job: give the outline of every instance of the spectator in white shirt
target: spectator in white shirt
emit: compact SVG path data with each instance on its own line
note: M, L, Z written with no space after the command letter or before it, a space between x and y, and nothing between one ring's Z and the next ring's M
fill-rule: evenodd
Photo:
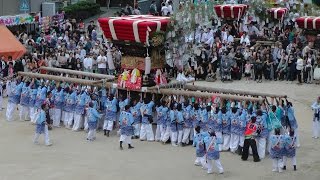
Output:
M101 52L97 59L98 67L98 73L102 74L106 74L106 65L107 59L104 52Z
M84 45L80 45L80 59L83 61L86 56L86 51L83 46Z
M93 63L92 54L88 55L86 55L86 57L83 61L83 65L85 73L86 72L92 72L93 67Z
M165 3L162 3L162 7L161 10L162 16L168 16L169 10Z
M197 44L198 43L201 44L199 43L204 43L208 41L207 35L208 34L204 32L204 29L201 29L199 33L197 34L195 38Z
M245 44L246 46L250 46L250 42L249 35L248 36L247 32L244 31L242 37L241 35L240 44L246 43Z
M169 14L167 15L173 15L173 12L172 1L169 1L168 4L167 8L168 7Z

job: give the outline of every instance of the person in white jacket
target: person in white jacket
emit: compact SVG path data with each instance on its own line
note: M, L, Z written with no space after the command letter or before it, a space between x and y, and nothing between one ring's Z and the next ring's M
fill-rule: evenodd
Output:
M297 60L296 67L298 78L299 84L301 84L302 83L301 74L303 67L303 59L300 57L298 57Z
M319 124L320 118L320 96L319 96L316 102L313 103L311 107L314 112L313 121L313 138L317 139L318 137L319 139L320 122Z

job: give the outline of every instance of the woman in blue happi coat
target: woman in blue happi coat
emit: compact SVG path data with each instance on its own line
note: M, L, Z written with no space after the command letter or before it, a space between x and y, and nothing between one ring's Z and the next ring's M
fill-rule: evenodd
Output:
M191 139L190 136L192 127L192 119L191 121L192 107L190 103L189 105L189 100L186 100L184 103L183 110L184 124L183 131L182 146L188 145Z
M41 106L45 101L46 100L47 88L46 86L42 85L43 86L39 86L37 91L37 95L36 99L35 106L40 112Z
M242 109L239 121L238 131L239 139L238 154L241 155L242 155L242 151L244 144L245 136L245 132L247 124L251 118L251 112L252 112L249 108L248 110L249 102L245 102Z
M29 109L30 119L32 123L36 123L36 115L35 117L36 111L35 104L37 93L37 85L34 81L33 79L33 82L30 89L29 90L29 94L28 92L29 98L28 98L29 100L28 105Z
M177 130L178 132L177 121L177 111L176 113L177 106L176 102L171 102L169 114L170 122L171 142L173 146L177 146L177 137L178 133Z
M96 139L96 132L98 120L99 119L101 118L101 113L100 115L98 111L96 111L98 110L94 108L94 105L91 101L89 104L88 113L87 111L88 117L88 127L89 131L87 136L87 140L92 141Z
M226 110L228 109L225 107L223 107L220 112L219 116L220 120L222 123L222 131L223 141L222 150L226 151L229 150L230 146L230 133L231 135L230 126L231 122L230 117L230 112Z
M213 132L209 132L210 136L206 136L205 135L204 140L206 151L206 161L207 161L206 165L208 170L207 171L208 174L212 174L213 172L212 162L213 160L215 161L215 165L217 168L220 174L221 174L225 171L224 170L221 164L220 159L219 144L223 143L222 142L222 139L216 137L215 133Z
M141 114L140 109L142 104L141 103L139 99L133 99L132 101L132 105L130 111L133 116L134 120L134 137L135 139L139 139L140 134L141 122Z
M177 106L176 116L177 128L177 134L178 132L177 137L178 137L177 140L177 144L181 146L183 134L184 116L183 118L182 104L179 103Z
M300 147L300 140L298 130L298 125L297 120L295 116L294 107L293 109L292 103L287 101L287 103L286 112L288 117L289 123L289 128L292 130L294 130L294 134L296 138L296 146L299 147Z
M72 123L73 125L74 115L74 111L76 103L76 91L75 91L71 88L70 88L67 93L67 94L65 98L65 104L64 108L65 114L65 118L64 123L65 121L65 126L66 128L71 129Z
M140 140L144 141L145 140L150 141L154 141L154 135L152 127L153 118L152 113L153 113L152 111L154 104L154 95L152 95L152 99L148 97L149 98L145 97L144 101L140 109L142 117L142 122L140 134Z
M207 131L208 115L207 107L205 103L204 102L202 106L199 110L199 126L200 126L202 131Z
M134 130L133 126L134 120L133 116L130 111L130 106L128 105L126 105L123 111L120 112L119 122L120 128L120 149L123 150L122 143L123 145L123 141L124 142L128 144L128 148L130 149L135 148L130 144L132 143L131 138L134 134Z
M27 120L29 117L29 96L31 83L28 81L27 81L23 83L22 91L21 92L20 103L20 107L19 111L20 121L25 120Z
M11 89L9 93L9 97L7 107L6 115L7 121L12 121L13 119L13 115L14 111L19 103L20 103L20 99L22 88L24 84L21 80L20 78L16 78L16 80L10 83L10 89Z
M85 110L87 96L86 92L77 91L76 102L74 114L74 124L72 130L74 131L78 131L82 128L83 124L83 117Z
M106 112L105 113L105 118L103 127L104 133L105 136L109 137L110 131L114 130L113 129L114 124L116 120L117 114L117 107L118 101L114 96L113 94L109 94L109 96L107 100L106 99L105 108Z
M230 141L230 151L234 153L235 153L238 148L239 143L240 139L240 137L238 133L239 129L240 117L240 109L239 111L237 107L232 107L230 115L231 125L230 130L231 134Z
M162 136L161 140L163 144L167 144L166 143L169 139L171 135L171 121L170 112L173 107L172 106L168 98L166 102L165 100L163 103L164 104L166 108L164 109L163 107L163 113L165 113L165 117L163 121L163 128L164 132Z
M58 85L57 90L54 96L54 102L53 100L54 105L54 109L53 122L53 126L56 127L60 127L60 123L62 114L62 109L63 109L65 94L64 96L64 91L60 85L59 87Z
M267 114L260 109L259 108L256 112L256 123L260 132L256 139L257 144L257 148L260 159L262 159L265 157L266 151L266 145L267 139L269 135L269 130L267 124Z

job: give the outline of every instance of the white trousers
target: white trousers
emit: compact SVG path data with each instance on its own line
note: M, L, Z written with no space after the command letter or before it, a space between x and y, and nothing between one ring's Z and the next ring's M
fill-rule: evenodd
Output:
M45 125L44 136L45 140L45 144L48 145L50 144L50 140L49 135L48 127L49 126ZM33 141L34 143L38 143L38 142L40 135L39 133L35 133L34 140Z
M163 142L167 142L169 140L171 133L171 131L170 126L167 126L164 132L163 136L161 140Z
M230 135L228 134L223 134L223 145L222 150L226 151L227 150L230 148Z
M195 165L205 167L206 165L206 161L205 156L201 157L197 157L194 163Z
M257 144L257 148L258 154L260 159L264 159L265 158L266 148L266 138L257 138L256 140Z
M62 111L63 110L54 108L53 122L53 126L56 127L60 127L60 123L61 119Z
M90 140L94 140L96 137L96 129L92 130L89 130L88 132L87 139Z
M178 140L178 132L171 132L171 142L172 144L176 144Z
M66 126L67 128L71 128L72 124L73 124L74 117L74 113L72 112L65 112L65 118Z
M84 130L87 131L88 129L88 119L87 115L85 115L84 120Z
M320 126L320 122L316 120L314 122L313 120L312 127L313 133L313 137L317 137L315 138L319 137Z
M155 140L158 141L162 140L161 139L161 131L162 125L157 125L155 136Z
M24 121L28 119L29 117L29 107L21 105L20 106L19 113L20 121Z
M35 107L30 107L29 110L29 112L31 123L36 123L36 111Z
M242 148L244 146L244 142L245 138L243 135L239 137L239 144Z
M215 161L215 165L218 170L219 173L223 173L224 171L223 167L219 159L217 160L213 160ZM208 173L212 173L213 171L213 169L212 160L207 160L207 163Z
M274 158L276 159L272 159L273 163L272 167L273 165L273 170L274 172L279 171L277 172L282 172L283 165L282 164L282 159L278 158Z
M239 143L240 139L239 135L233 134L231 134L230 143L230 150L232 153L236 153L235 152L238 148Z
M143 140L154 141L154 134L152 128L152 124L142 124L141 127L140 136L140 140Z
M120 143L121 141L128 144L132 144L131 136L124 135L120 135Z
M136 136L140 136L140 134L141 124L139 123L135 124L134 125L134 135Z
M296 156L292 157L293 158L289 158L285 156L283 158L283 164L285 167L287 163L287 159L290 159L291 160L291 164L293 165L297 165L296 158Z
M2 110L3 106L3 97L4 96L0 95L0 110Z
M216 136L219 140L219 138L223 141L224 140L223 137L222 132L216 132ZM222 151L223 149L223 144L219 144L218 147L219 147L219 151Z
M115 121L112 121L104 120L103 129L104 130L112 131L113 130L114 122Z
M7 107L6 115L7 121L13 121L13 114L15 109L16 109L17 106L18 105L10 102L8 102Z
M178 144L181 144L182 142L183 134L183 130L179 130L178 133Z
M189 141L190 137L189 139L191 128L184 128L183 130L183 134L182 143L189 143Z
M74 117L74 123L72 129L74 131L78 131L82 128L83 124L83 116L80 114L76 114L75 112Z

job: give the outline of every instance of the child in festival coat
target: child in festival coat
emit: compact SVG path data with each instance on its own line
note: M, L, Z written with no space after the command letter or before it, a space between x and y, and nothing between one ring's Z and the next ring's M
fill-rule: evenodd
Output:
M134 129L132 125L133 125L134 121L134 119L131 113L130 112L130 106L128 105L126 105L123 111L121 111L119 119L120 131L120 150L123 150L123 145L122 147L123 142L127 143L128 144L128 148L130 149L135 148L130 144L132 143L131 138L134 134Z
M290 134L288 135L284 135L284 148L283 165L283 169L286 170L286 165L288 157L290 160L291 158L291 162L293 166L295 172L297 170L296 165L297 165L296 160L296 145L297 141L296 137L294 133L294 130L290 130Z
M219 143L220 145L222 143L222 139L216 137L215 133L214 132L210 132L210 136L208 136L204 137L204 141L206 150L207 170L208 168L207 172L208 174L212 174L213 173L212 160L216 161L215 162L215 164L220 174L222 174L224 171L222 166L220 160Z
M270 136L270 143L271 147L270 152L270 156L273 161L273 172L282 172L282 164L283 148L284 144L283 143L283 139L281 134L280 136L280 129L276 128L278 129L275 129L274 134Z
M94 108L94 105L91 101L89 104L88 113L87 111L88 117L88 127L89 131L87 136L87 140L92 141L94 141L96 138L96 132L98 119L102 117L101 116L98 112L97 109Z
M37 115L36 126L36 130L33 142L36 144L38 144L38 140L41 134L44 134L45 138L45 143L47 146L51 146L52 144L50 142L49 136L48 125L46 121L46 111L45 113L46 104L42 104L41 107L41 109L38 116Z

